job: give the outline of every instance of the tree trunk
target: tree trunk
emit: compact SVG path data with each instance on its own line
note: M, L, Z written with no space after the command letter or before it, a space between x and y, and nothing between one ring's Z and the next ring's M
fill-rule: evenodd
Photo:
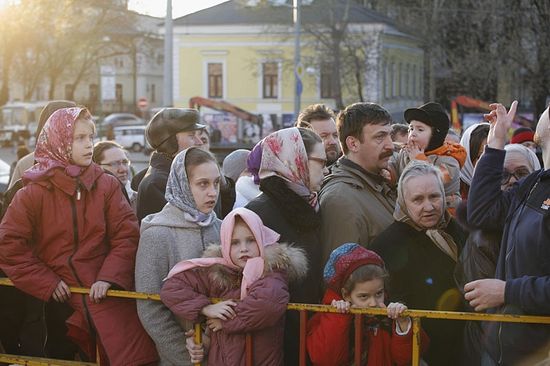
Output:
M12 58L11 54L7 53L4 56L4 60L2 70L2 87L0 90L0 106L6 104L9 100L10 94L9 96L10 73L10 67L12 62Z
M57 76L50 75L49 82L49 86L48 99L51 100L55 100L55 92L57 80Z

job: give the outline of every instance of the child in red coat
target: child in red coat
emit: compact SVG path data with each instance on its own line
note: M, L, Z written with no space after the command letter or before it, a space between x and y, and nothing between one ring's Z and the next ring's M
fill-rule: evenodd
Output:
M400 315L408 308L400 303L390 303L387 307L384 303L385 295L385 282L388 277L383 261L377 254L353 243L347 243L337 248L331 253L324 270L324 279L328 287L323 299L323 304L331 304L342 314L328 313L318 313L309 320L307 332L307 349L313 365L318 366L350 365L353 360L353 316L348 314L350 307L363 308L374 307L387 309L389 318L394 320L387 325L366 316L363 324L361 366L367 365L376 366L407 365L412 361L412 342L411 319ZM427 335L422 331L421 349L426 350L428 342Z
M43 301L54 301L68 304L67 335L79 347L84 358L94 359L98 350L102 365L149 365L157 362L158 356L154 344L140 324L134 300L105 297L110 288L130 291L134 289L134 269L139 233L137 218L123 195L120 184L116 178L107 174L92 161L93 140L95 129L91 114L84 108L74 107L56 110L48 119L38 139L35 154L36 164L22 175L24 186L17 192L0 225L0 267L19 289ZM71 293L69 286L90 287L90 296Z

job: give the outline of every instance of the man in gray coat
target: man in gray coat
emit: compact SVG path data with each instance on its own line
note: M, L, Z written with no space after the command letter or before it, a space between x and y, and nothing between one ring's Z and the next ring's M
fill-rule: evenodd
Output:
M324 262L327 260L332 250L345 243L352 242L368 247L374 238L392 223L396 197L395 191L391 189L383 175L393 151L393 144L390 136L391 128L390 123L391 117L385 109L375 103L354 103L339 113L337 120L337 128L341 146L344 156L337 161L332 169L332 173L325 178L319 197L320 201L322 221L322 247Z

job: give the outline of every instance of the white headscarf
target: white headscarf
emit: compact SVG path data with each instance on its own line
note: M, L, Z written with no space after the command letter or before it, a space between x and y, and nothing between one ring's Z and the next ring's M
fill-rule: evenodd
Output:
M470 187L473 176L475 167L471 160L470 143L471 134L475 129L481 125L485 125L490 126L489 123L482 122L482 123L475 124L467 128L464 132L460 141L460 145L461 145L465 148L467 155L466 160L460 172L460 179ZM477 153L476 151L472 153Z
M509 144L504 147L506 151L506 156L505 161L512 158L513 159L512 155L518 154L524 157L528 164L529 172L533 172L541 169L540 163L535 153L531 150L525 146L520 144Z

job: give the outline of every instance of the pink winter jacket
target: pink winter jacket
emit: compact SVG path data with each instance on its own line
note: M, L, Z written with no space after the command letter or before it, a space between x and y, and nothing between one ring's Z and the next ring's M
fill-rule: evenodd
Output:
M299 249L284 245L276 244L265 248L265 268L264 275L250 286L246 297L239 301L241 274L221 265L194 269L178 273L165 282L161 292L161 299L176 316L192 322L200 322L206 320L200 313L203 308L211 303L210 298L233 299L239 303L235 308L236 316L233 320L223 321L223 330L211 334L211 343L209 348L207 365L230 365L234 366L245 365L245 340L247 332L253 336L253 365L278 366L283 365L284 316L289 298L287 278L291 280L303 278L307 270L307 261L303 252ZM205 250L204 257L222 256L220 246L210 246Z

